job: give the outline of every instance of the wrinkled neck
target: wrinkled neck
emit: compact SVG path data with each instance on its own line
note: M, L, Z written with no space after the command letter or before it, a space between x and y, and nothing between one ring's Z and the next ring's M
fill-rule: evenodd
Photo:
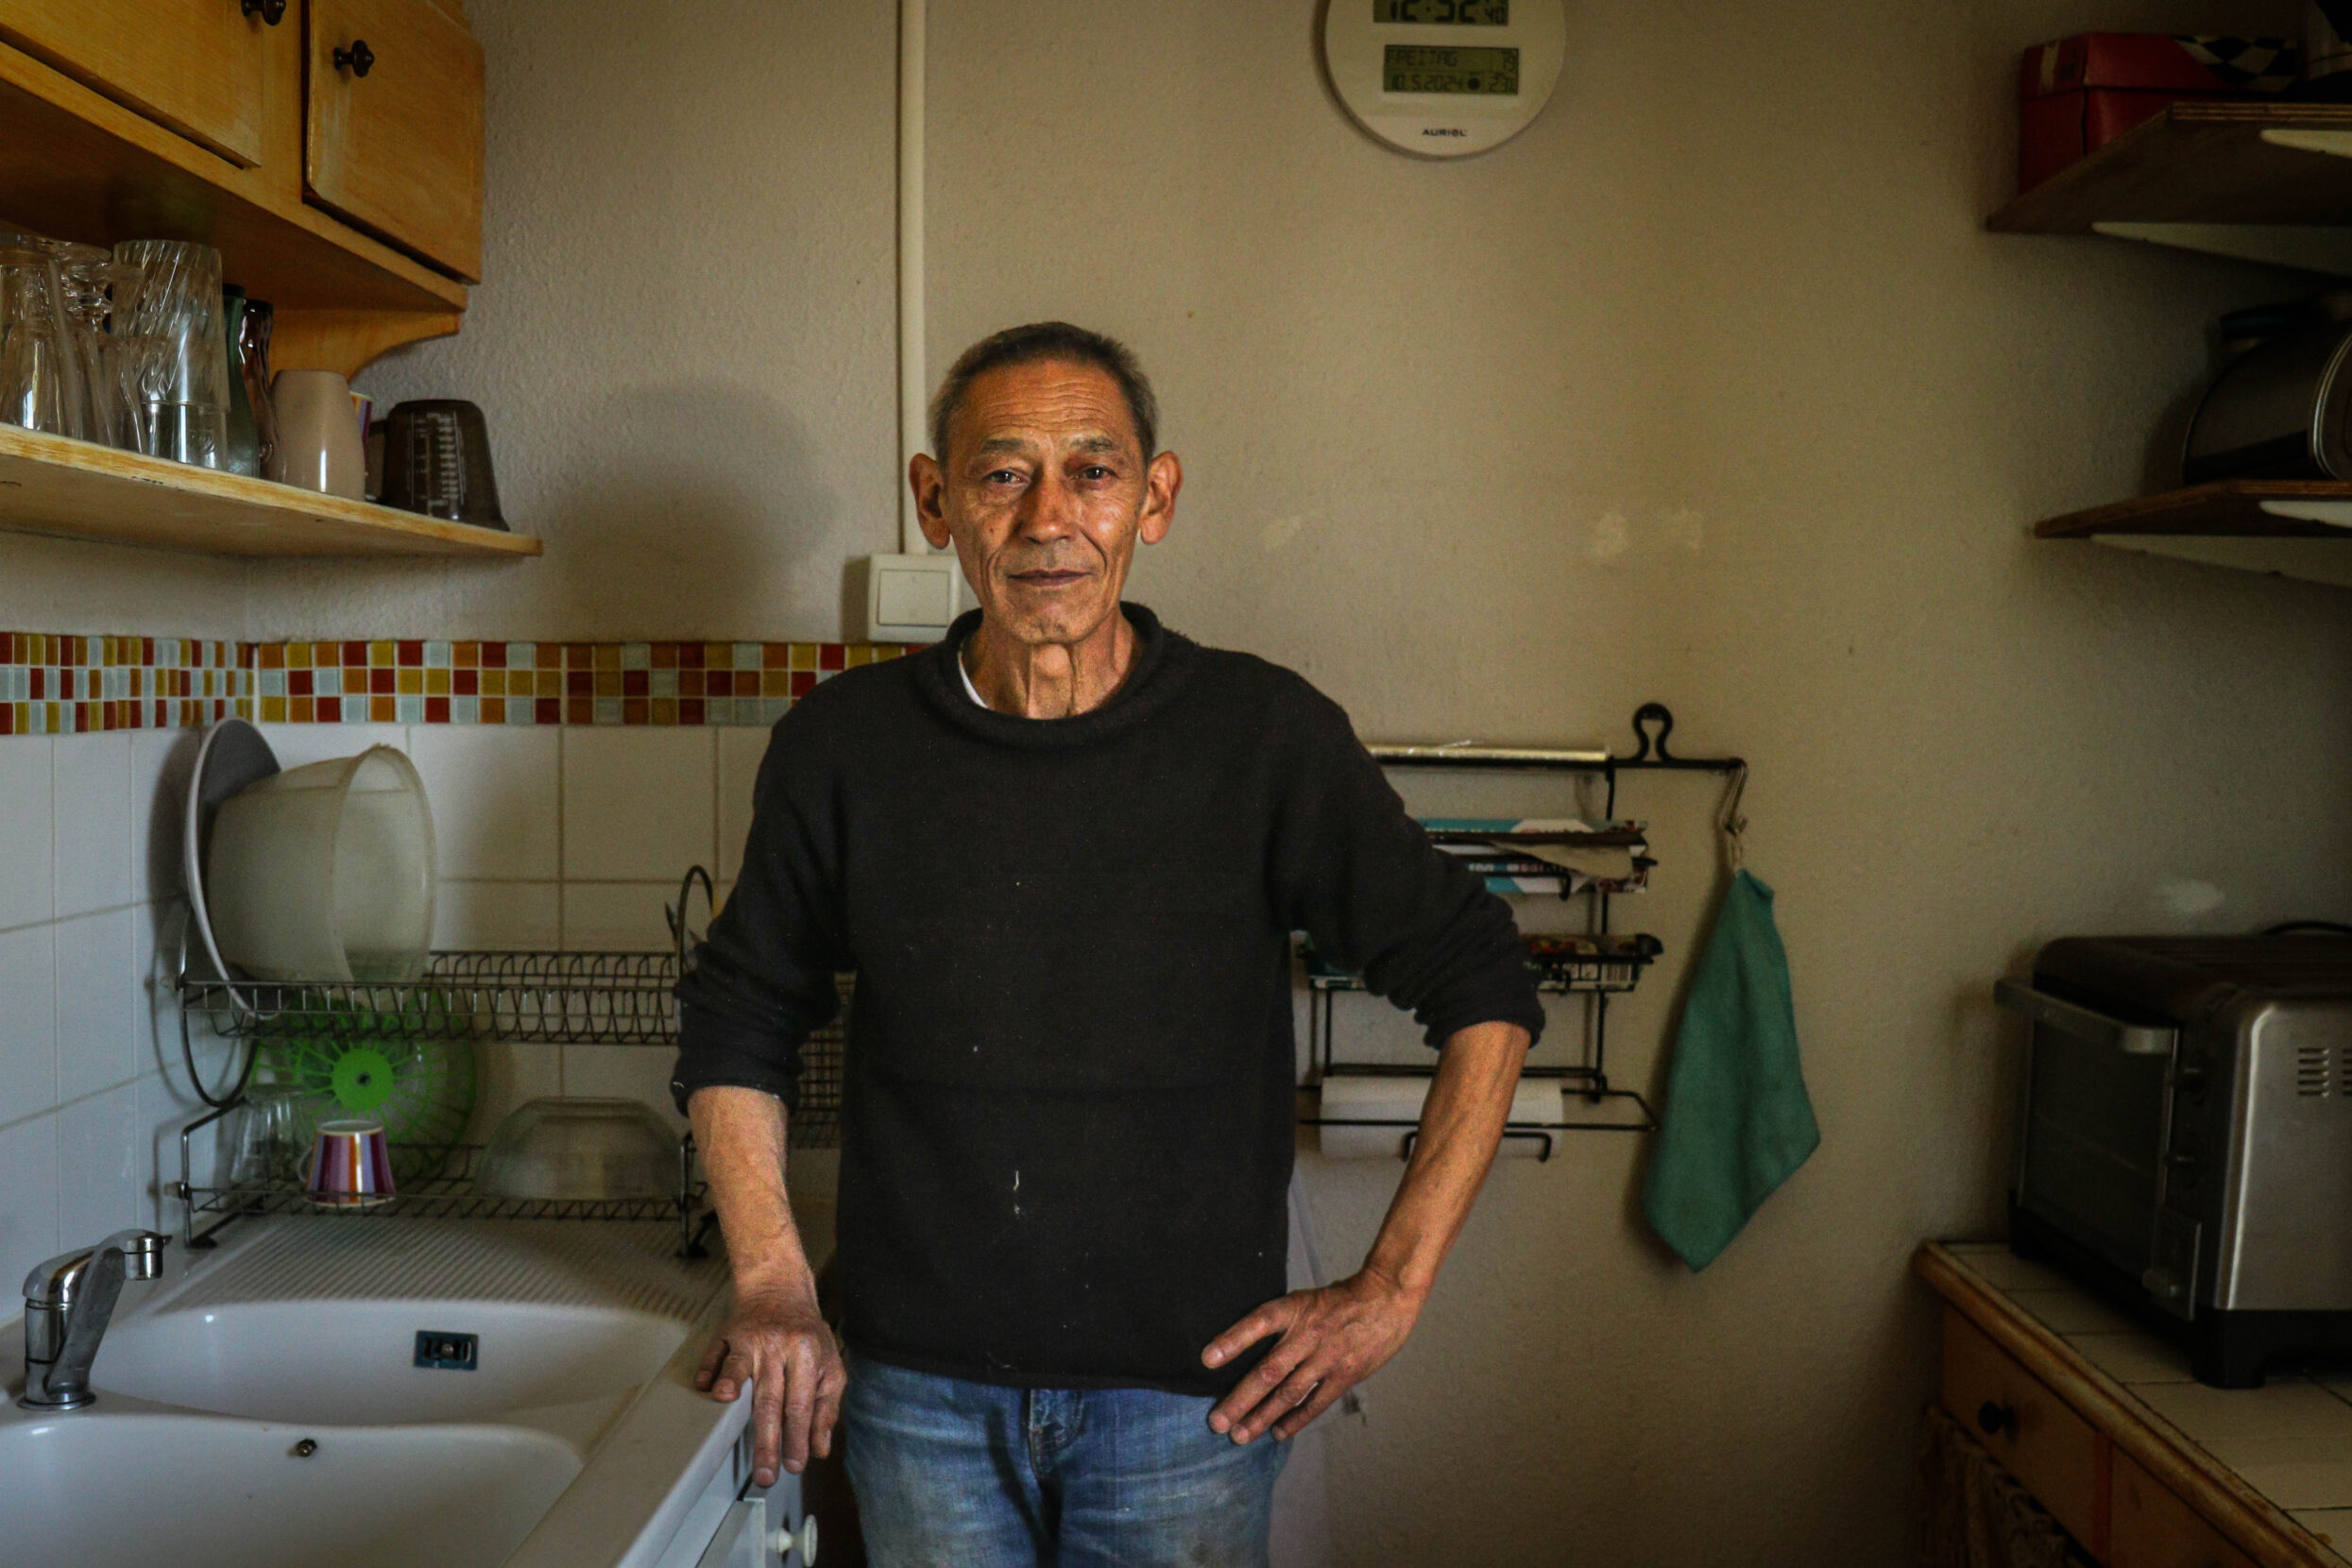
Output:
M1135 635L1125 614L1116 611L1082 639L1073 642L1025 643L997 630L986 617L959 652L973 686L990 710L1017 717L1044 720L1072 718L1099 707L1117 693L1134 665Z

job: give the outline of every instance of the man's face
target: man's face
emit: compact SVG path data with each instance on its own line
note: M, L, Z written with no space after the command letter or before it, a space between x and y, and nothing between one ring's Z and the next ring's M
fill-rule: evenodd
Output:
M973 381L949 430L949 450L939 462L919 455L911 469L923 531L935 549L952 543L991 627L1026 644L1083 642L1116 613L1137 540L1156 544L1169 526L1182 470L1172 453L1147 460L1117 382L1092 366L1047 360L997 369Z

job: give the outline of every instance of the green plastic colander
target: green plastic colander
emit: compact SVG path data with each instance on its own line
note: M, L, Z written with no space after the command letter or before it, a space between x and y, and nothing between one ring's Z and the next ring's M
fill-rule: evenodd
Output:
M293 1100L292 1134L299 1148L308 1148L322 1121L352 1116L379 1120L385 1130L397 1183L414 1183L443 1175L475 1107L478 1077L472 1043L463 1036L463 1019L429 996L427 1015L435 1026L426 1037L414 1037L415 1016L391 1017L337 1005L331 1031L300 1017L271 1020L256 1042L252 1093L283 1095Z

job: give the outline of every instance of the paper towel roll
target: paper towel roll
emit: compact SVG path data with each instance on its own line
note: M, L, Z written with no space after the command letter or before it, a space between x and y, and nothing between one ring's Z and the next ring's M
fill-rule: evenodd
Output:
M1432 1080L1421 1075L1333 1074L1324 1077L1321 1093L1320 1150L1326 1158L1402 1158L1406 1138L1419 1119ZM1522 1080L1515 1090L1509 1122L1515 1126L1532 1125L1557 1127L1565 1121L1562 1083L1559 1079ZM1546 1150L1542 1139L1505 1137L1497 1158L1536 1158ZM1395 1126L1332 1126L1329 1121L1355 1121L1408 1123Z

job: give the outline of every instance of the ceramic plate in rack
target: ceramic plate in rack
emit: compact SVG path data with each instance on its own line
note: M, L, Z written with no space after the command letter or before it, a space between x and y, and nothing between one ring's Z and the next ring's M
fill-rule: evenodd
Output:
M214 819L221 805L253 784L282 771L270 746L252 723L231 717L219 721L207 730L200 744L186 798L183 829L183 876L191 905L191 923L216 976L225 981L232 978L215 942L206 897L205 863Z

